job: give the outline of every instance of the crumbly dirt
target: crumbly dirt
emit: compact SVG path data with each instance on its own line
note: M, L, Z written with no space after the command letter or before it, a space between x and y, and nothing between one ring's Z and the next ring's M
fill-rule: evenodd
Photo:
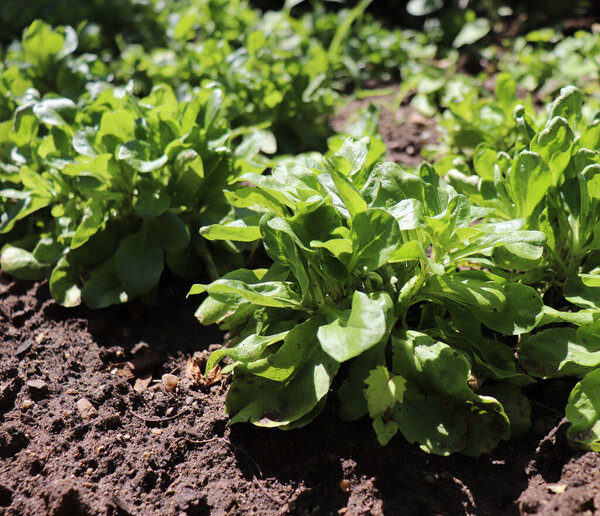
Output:
M405 103L397 106L397 101L394 95L379 95L353 100L338 112L331 122L333 129L337 132L342 132L348 124L351 124L356 116L363 111L372 103L380 108L379 131L386 145L386 160L395 162L408 167L417 167L423 160L421 154L423 149L427 144L434 143L438 136L435 126L435 120L426 118L416 110Z
M245 424L227 428L224 407L227 379L205 388L185 375L188 354L205 352L223 336L198 324L193 317L197 299L182 301L187 285L175 283L163 296L164 304L154 309L136 304L93 312L82 308L66 310L51 300L46 282L36 284L17 282L0 273L0 514L196 515L369 514L436 515L591 514L600 509L600 461L598 455L574 453L566 445L561 414L570 384L562 380L532 391L534 428L525 438L500 445L491 455L478 458L430 456L397 437L385 449L378 445L368 420L349 424L338 421L331 403L316 421L304 429L287 432L259 429ZM167 392L160 378L169 372L180 380L175 390Z

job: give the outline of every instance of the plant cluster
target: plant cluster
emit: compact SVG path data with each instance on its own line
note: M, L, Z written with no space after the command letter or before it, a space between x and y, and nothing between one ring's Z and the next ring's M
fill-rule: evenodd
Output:
M108 30L97 2L87 24L54 27L37 19L26 28L20 41L0 49L0 257L1 269L19 279L48 279L52 296L64 306L106 307L138 297L155 304L163 271L200 281L190 292L208 294L196 313L203 324L219 324L230 340L207 361L207 374L217 367L234 374L226 405L231 421L289 429L309 424L331 399L343 420L371 417L378 440L385 445L398 432L430 453L486 454L501 440L525 433L531 425L528 385L565 375L577 379L566 410L571 444L600 451L600 119L597 92L582 83L598 76L598 34L581 32L563 39L542 29L520 39L499 63L488 48L478 54L503 72L475 77L451 73L459 68L457 48L469 47L495 28L482 14L497 2L476 9L467 2L411 1L406 6L411 15L427 17L428 34L386 29L365 13L372 1L363 0L346 9L327 10L320 2L297 14L292 0L282 10L261 13L245 0L154 1L124 5L126 20L146 14L137 31ZM327 121L345 91L369 81L395 79L403 79L398 101L409 98L413 106L437 118L441 141L428 151L432 161L414 169L380 161L386 149L377 132L377 109L369 107L348 135L330 135ZM254 255L263 256L263 268L249 268Z
M242 200L230 199L237 208L250 208L259 215L201 229L207 239L248 241L260 238L274 265L265 270L236 270L209 284L196 285L190 293L209 292L197 315L203 323L219 323L236 337L228 348L214 352L207 365L208 371L226 356L232 360L225 368L235 374L226 404L232 422L250 421L261 426L292 428L306 424L318 414L331 390L336 390L338 413L347 420L369 414L382 445L398 431L427 451L442 454L458 451L474 456L490 450L500 440L528 430L530 406L521 388L541 378L587 375L574 389L566 412L573 425L568 435L573 443L597 450L600 408L594 400L600 358L600 124L582 117L582 94L570 86L549 106L547 120L538 125L521 105L514 109L515 138L500 151L483 142L475 150L473 176L451 169L445 182L434 167L425 163L416 171L408 171L396 164L374 162L379 149L367 140L349 140L319 163L277 165L269 178L249 173L239 178L251 184ZM511 98L509 84L501 82L497 92Z

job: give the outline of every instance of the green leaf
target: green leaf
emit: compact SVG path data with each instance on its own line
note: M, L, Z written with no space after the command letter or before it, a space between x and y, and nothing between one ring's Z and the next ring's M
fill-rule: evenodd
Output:
M553 180L551 171L538 153L527 151L522 151L516 158L510 171L509 180L510 187L512 191L518 217L528 217L532 214L533 210L545 195Z
M224 357L228 356L234 361L234 365L241 364L246 364L258 360L264 353L267 348L272 345L282 341L288 333L287 331L271 335L261 335L253 334L247 337L233 347L218 349L211 354L205 368L207 372L212 370Z
M400 231L396 219L388 213L380 209L370 209L353 217L350 235L353 246L353 252L350 262L350 269L363 266L370 270L376 270L387 262L400 243Z
M155 228L156 232L156 237L158 245L166 252L173 253L184 250L189 246L191 239L190 230L186 223L182 221L180 217L170 212L166 212L159 216L151 219L151 227Z
M249 242L261 239L261 233L259 225L248 225L248 221L244 219L239 219L226 224L215 224L200 228L200 234L208 240L229 240L243 242Z
M393 304L388 294L383 292L367 294L357 291L353 295L351 309L339 313L338 317L331 323L320 327L317 334L322 347L325 351L339 362L343 362L359 355L380 342L390 330L393 322Z
M158 282L164 266L163 253L160 247L146 237L145 232L142 231L125 237L118 246L115 256L115 269L118 278L130 297L150 291Z
M579 448L596 452L600 451L600 369L596 369L586 374L583 378L573 389L570 395L566 409L566 416L571 424L567 431L567 437L572 444Z
M292 289L293 284L282 282L270 282L247 284L242 281L231 279L222 278L210 284L197 284L192 287L188 295L192 295L204 292L208 292L212 297L218 300L227 298L227 296L234 296L248 301L259 306L265 306L285 308L300 309L300 301L299 297Z
M128 301L128 296L117 276L115 266L115 258L111 257L90 273L90 277L84 283L81 293L82 300L87 307L93 309L98 309L107 307L116 304L124 303Z
M548 378L564 376L582 376L590 370L600 364L600 337L579 338L578 332L572 328L550 328L523 339L519 347L519 361L530 374L544 378Z
M307 424L317 415L314 410L329 391L331 382L339 367L338 363L321 350L314 335L305 342L306 361L295 373L289 382L278 382L262 378L249 373L235 372L234 381L229 391L226 403L226 409L231 418L229 425L248 421L258 426L286 428L301 420L301 424ZM303 417L311 414L308 418Z
M74 307L81 304L81 292L77 270L70 262L68 256L63 256L58 262L52 272L49 282L50 291L54 299L63 306L68 307Z
M92 201L87 203L83 211L83 217L72 238L70 248L75 249L85 244L89 239L93 235L101 229L104 221L105 213L103 205L99 202Z
M562 117L567 120L569 126L574 127L577 121L581 116L582 100L582 93L574 86L568 86L561 89L558 98L551 104L549 114L549 119L553 119L555 117Z
M369 376L365 379L365 383L368 387L364 391L364 395L367 401L368 409L370 417L374 419L382 416L398 402L402 402L405 390L406 381L400 376L390 376L388 369L383 366L379 366L370 372Z
M571 150L574 138L573 132L564 118L557 117L549 121L546 128L536 135L536 137L531 141L530 150L540 155L552 172L552 184L557 185L560 181L561 177L571 158Z
M473 315L484 324L490 328L506 335L519 335L528 333L535 328L544 315L544 305L538 293L531 287L517 283L508 283L503 285L504 293L507 301L503 309L498 312L490 312L472 308Z
M406 6L406 10L410 15L415 16L424 16L432 13L442 8L443 4L443 0L410 0Z
M451 300L467 308L475 308L482 311L495 312L501 312L506 305L507 301L503 285L495 283L491 281L470 277L468 273L459 273L453 275L435 276L431 277L421 292L424 295L435 298L443 298Z
M141 189L139 195L135 198L134 207L136 215L140 217L154 217L165 213L171 205L171 200L168 194L165 190Z
M2 270L16 278L22 280L42 280L46 275L49 268L47 264L39 262L32 253L23 249L11 246L4 248L0 257L0 265Z
M406 242L393 252L391 256L388 261L390 263L400 263L405 261L418 260L426 260L426 255L420 242L415 240L411 240Z
M566 280L563 293L566 300L582 308L599 309L600 307L600 288L585 285L581 278L576 275L570 275Z
M33 105L33 112L38 119L45 124L51 126L66 126L70 128L69 124L64 118L71 119L76 109L75 103L67 98L53 98L51 99L46 99Z
M43 237L38 242L32 252L33 255L38 261L52 264L57 262L63 254L65 247L60 243L51 237Z
M464 24L452 43L453 48L459 48L462 46L472 44L479 40L489 33L490 29L490 22L485 18L478 18Z
M412 230L426 227L427 225L424 218L422 204L417 199L404 199L395 205L390 207L387 211L397 220L399 228L402 230Z
M382 446L386 446L398 431L398 425L393 421L389 421L385 422L382 417L379 417L373 421L373 427L376 433L379 442Z

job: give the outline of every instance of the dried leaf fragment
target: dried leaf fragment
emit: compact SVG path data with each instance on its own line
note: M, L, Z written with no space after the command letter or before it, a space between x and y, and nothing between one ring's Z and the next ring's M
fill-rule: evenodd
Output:
M194 357L189 357L186 366L186 376L201 385L208 387L222 380L221 366L217 365L204 376L202 373L202 367L206 360L195 353Z
M152 375L151 373L144 376L140 377L137 378L133 387L135 392L140 392L144 390L149 386L152 381Z

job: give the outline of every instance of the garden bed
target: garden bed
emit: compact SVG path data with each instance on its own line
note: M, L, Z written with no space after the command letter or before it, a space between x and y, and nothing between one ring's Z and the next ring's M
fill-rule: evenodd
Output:
M98 311L64 309L50 298L46 282L31 284L14 282L2 273L0 279L0 510L7 514L348 514L590 514L600 507L600 461L596 453L576 454L567 447L561 415L548 407L563 406L571 384L558 382L532 393L534 429L524 438L500 445L492 454L475 459L458 456L446 458L427 455L398 437L385 448L379 445L367 419L350 425L340 422L330 405L308 428L287 432L263 430L246 425L227 428L224 407L227 379L205 388L185 376L187 357L220 341L220 335L200 325L192 318L196 300L150 308L137 304ZM136 379L122 376L125 362L150 365L137 376L154 380L145 388L134 389ZM94 417L83 418L76 402L86 398L98 412ZM167 393L160 377L169 372L180 378L177 388ZM186 287L178 282L170 290L170 299L182 299Z

